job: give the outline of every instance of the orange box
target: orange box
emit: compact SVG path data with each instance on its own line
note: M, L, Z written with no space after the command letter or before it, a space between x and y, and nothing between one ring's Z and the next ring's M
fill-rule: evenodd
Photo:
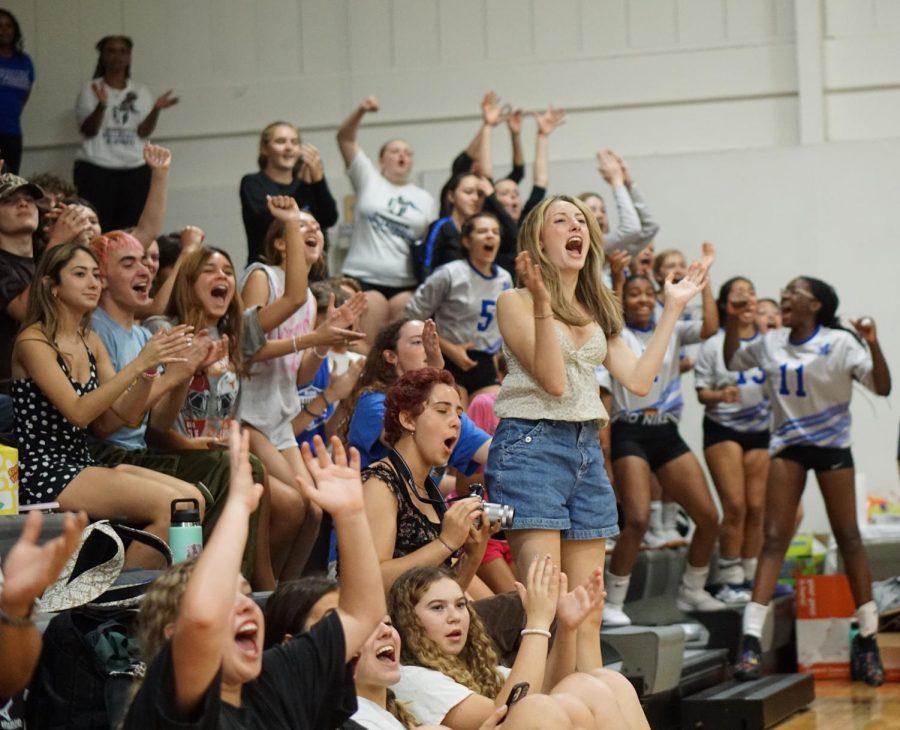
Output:
M885 672L886 681L895 682L900 682L900 632L886 632L877 634L877 640Z
M808 672L818 679L850 679L849 635L851 623L855 613L855 606L846 575L813 575L809 576L798 576L796 592L798 666L800 672Z

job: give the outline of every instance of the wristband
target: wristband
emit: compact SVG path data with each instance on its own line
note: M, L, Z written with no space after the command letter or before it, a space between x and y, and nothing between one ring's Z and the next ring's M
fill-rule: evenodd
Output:
M35 625L34 624L32 616L37 605L36 599L31 605L25 617L14 617L10 615L0 606L0 624L7 625L16 628L23 628Z
M438 534L437 539L448 551L450 551L451 555L457 552L457 550L453 548Z
M298 345L296 335L292 335L291 341L292 339L293 352L296 353L298 352Z
M525 628L520 631L520 636L533 635L539 635L549 639L551 638L551 631L544 629L530 628Z
M318 414L313 412L309 409L308 404L302 407L302 412L306 413L315 419L315 418L319 418L323 416L325 412Z

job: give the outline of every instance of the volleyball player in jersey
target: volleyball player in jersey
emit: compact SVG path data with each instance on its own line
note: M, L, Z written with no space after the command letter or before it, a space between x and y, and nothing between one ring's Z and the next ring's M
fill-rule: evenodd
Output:
M742 605L750 601L750 582L755 574L757 558L762 544L762 523L768 465L769 424L771 411L765 390L765 372L758 367L747 371L735 372L727 370L723 357L724 330L719 331L700 346L695 367L695 384L699 401L706 406L703 424L704 455L722 506L723 517L719 537L718 582L722 584L715 596L727 604ZM752 282L742 277L735 277L722 284L717 301L720 319L724 321L726 301L730 298L749 303L739 317L740 346L744 347L761 338L754 322L756 294Z
M686 611L711 611L725 609L725 604L711 596L704 588L718 533L718 514L706 484L699 462L677 431L683 405L680 382L679 351L683 345L696 344L718 331L718 315L715 301L708 283L703 290L703 319L679 320L669 341L659 373L646 396L640 397L613 381L612 433L611 444L615 489L624 513L624 523L611 560L605 583L607 595L603 618L604 626L622 626L632 623L623 608L633 566L650 518L651 473L655 473L663 487L687 512L697 526L688 550L687 563L677 598L678 609ZM633 275L626 281L623 292L623 306L626 326L621 333L622 341L638 356L642 353L654 331L655 288L651 279ZM712 264L714 249L705 246L704 264Z
M815 471L835 539L841 552L855 602L859 631L851 646L851 677L878 687L885 679L875 636L878 620L868 559L858 530L854 486L854 464L850 446L850 400L854 380L881 396L891 393L890 373L877 339L875 324L870 318L851 321L860 337L841 327L836 314L839 301L835 290L823 281L806 276L793 279L781 294L783 326L740 348L739 317L748 304L728 299L723 355L730 369L740 371L755 367L765 370L773 417L763 545L753 585L752 602L745 607L741 648L735 675L744 680L760 676L761 636L766 613L794 527L795 516L809 469Z

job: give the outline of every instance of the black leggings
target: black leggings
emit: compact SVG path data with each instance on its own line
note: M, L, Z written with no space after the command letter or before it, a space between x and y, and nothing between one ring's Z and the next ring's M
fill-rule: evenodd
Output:
M151 171L147 165L129 169L116 169L100 167L84 160L76 160L73 177L80 196L85 198L96 207L102 232L125 229L136 225L139 219L147 198L150 184Z

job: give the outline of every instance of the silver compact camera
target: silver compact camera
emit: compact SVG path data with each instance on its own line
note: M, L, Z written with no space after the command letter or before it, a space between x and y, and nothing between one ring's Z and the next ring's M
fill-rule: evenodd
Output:
M510 529L513 524L515 513L515 508L509 505L489 502L484 502L484 486L479 483L469 485L470 496L478 496L482 501L482 509L490 524L499 523L500 529ZM475 525L480 528L480 519Z

